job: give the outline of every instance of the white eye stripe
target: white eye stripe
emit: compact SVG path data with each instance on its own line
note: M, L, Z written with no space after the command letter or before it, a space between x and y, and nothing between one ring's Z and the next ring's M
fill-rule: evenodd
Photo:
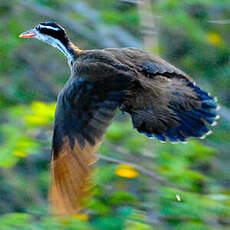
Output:
M39 25L40 28L51 29L52 30L59 31L61 29L57 28L51 26Z

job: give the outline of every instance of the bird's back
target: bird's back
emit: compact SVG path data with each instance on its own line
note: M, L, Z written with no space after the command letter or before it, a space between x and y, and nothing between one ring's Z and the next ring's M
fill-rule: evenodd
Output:
M189 136L198 137L203 137L209 130L206 125L215 123L216 116L215 109L217 108L214 98L198 87L192 78L182 71L160 58L144 51L134 48L124 48L120 49L114 48L109 48L101 50L91 50L81 54L75 65L76 75L84 75L89 79L94 75L94 81L100 78L101 74L106 76L107 72L113 73L115 79L120 70L130 74L133 78L133 85L126 91L126 95L123 99L120 108L131 115L134 127L140 132L145 134L150 137L154 136L163 141L168 139L171 141L185 141ZM102 85L102 92L104 90Z

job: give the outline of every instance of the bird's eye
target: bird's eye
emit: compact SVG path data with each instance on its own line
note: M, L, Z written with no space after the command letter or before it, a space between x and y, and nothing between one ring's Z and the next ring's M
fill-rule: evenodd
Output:
M40 25L39 25L34 28L39 31L41 29Z

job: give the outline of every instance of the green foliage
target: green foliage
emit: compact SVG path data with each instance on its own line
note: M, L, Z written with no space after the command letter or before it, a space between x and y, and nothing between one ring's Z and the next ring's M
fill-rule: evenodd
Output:
M0 220L0 228L3 229L7 230L22 229L28 229L28 224L30 223L31 217L31 216L27 214L17 213L10 213L12 214L7 214L1 217Z
M18 34L41 21L47 20L36 11L26 8L18 1L4 1L0 3L0 63L0 106L2 123L0 129L0 230L43 230L47 229L56 230L124 230L174 229L178 230L229 229L230 224L229 155L229 122L228 115L230 79L229 54L229 25L213 24L209 20L229 18L229 0L201 0L181 1L175 0L153 1L151 9L153 16L159 16L159 49L163 56L189 73L207 89L219 98L220 103L225 106L227 115L223 112L223 119L214 130L214 134L203 141L191 140L186 144L162 144L155 140L150 140L133 129L131 122L123 115L119 114L109 128L104 141L98 151L102 155L107 158L99 160L92 179L95 184L92 197L87 200L88 207L85 213L66 218L50 216L47 198L49 183L49 172L50 150L56 95L68 77L68 67L54 49L34 41L18 40ZM101 18L97 25L110 27L119 26L130 33L130 39L141 35L139 24L141 19L139 9L135 4L121 1L102 0L100 1L88 0L83 2L93 8ZM34 2L50 8L70 19L77 21L90 30L94 29L86 13L74 11L71 4L80 2L61 0L38 0ZM78 47L95 47L94 40L85 38L70 29L71 37L76 37Z

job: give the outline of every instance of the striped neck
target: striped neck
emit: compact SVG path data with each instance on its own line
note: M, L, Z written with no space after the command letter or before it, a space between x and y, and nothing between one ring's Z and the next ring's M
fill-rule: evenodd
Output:
M53 39L53 40L50 44L55 47L57 48L67 57L68 61L69 64L73 63L73 62L76 58L78 53L82 52L81 50L70 41L68 41L64 43L63 44L60 40L56 39Z

